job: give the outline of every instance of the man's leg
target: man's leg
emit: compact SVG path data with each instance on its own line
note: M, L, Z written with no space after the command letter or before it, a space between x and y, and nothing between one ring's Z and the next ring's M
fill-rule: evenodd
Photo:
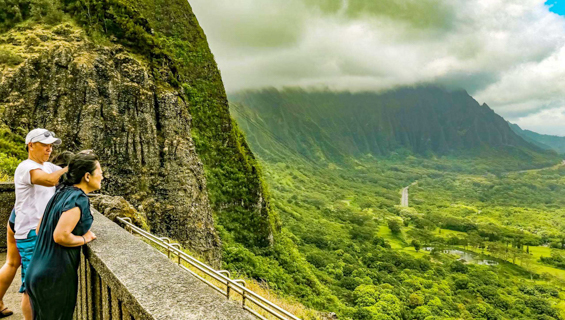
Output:
M25 277L30 262L33 255L34 250L37 237L34 230L29 232L29 233L26 239L16 240L16 244L21 258L21 268L22 284L19 292L23 293L21 306L24 317L25 320L32 320L32 311L29 296L26 292L27 288L26 289Z
M27 293L23 293L21 306L23 315L25 320L32 320L33 318L33 316L29 296Z

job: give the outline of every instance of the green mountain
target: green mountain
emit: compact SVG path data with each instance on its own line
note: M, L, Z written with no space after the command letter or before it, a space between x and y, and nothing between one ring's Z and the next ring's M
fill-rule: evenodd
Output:
M549 158L554 164L556 155L526 141L512 131L506 121L485 104L481 105L464 91L451 92L435 87L401 88L380 94L319 91L307 91L300 89L246 91L230 95L231 109L256 153L265 158L279 157L286 151L301 155L314 162L344 162L366 156L390 156L398 153L428 156L506 156L530 163Z
M553 150L561 154L565 154L565 137L554 136L541 134L528 130L524 130L515 124L509 123L511 129L525 140L542 148L546 150Z
M557 268L565 261L562 242L564 188L560 182L565 174L565 166L554 166L561 160L558 155L529 143L514 133L506 122L485 105L480 105L464 91L451 92L432 87L401 89L382 94L362 93L309 92L297 89L253 91L230 95L231 109L255 154L262 160L274 208L280 215L284 228L306 261L319 281L340 302L334 305L322 296L305 298L321 309L335 311L341 319L563 319L562 296L565 271ZM234 269L246 269L238 256L230 262ZM399 205L405 187L409 190L408 206ZM271 279L273 274L267 270L256 272L260 278ZM534 170L523 170L528 167L541 168Z

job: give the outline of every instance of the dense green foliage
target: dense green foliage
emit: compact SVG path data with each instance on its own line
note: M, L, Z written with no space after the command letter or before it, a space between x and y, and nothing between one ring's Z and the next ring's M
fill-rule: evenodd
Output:
M2 0L0 3L0 30L4 31L14 26L18 23L22 22L30 18L49 24L54 24L60 22L63 17L63 13L60 2L55 0Z
M565 269L565 257L561 254L557 253L553 253L550 257L541 257L540 260L541 262L561 269Z
M11 132L5 128L0 128L0 180L11 180L17 166L22 160L27 158L27 152L25 148L25 140L20 136Z
M564 317L562 293L565 276L547 257L560 255L559 249L549 249L565 243L559 231L564 220L561 208L565 193L562 166L539 171L524 169L555 166L561 159L554 153L545 153L527 143L511 132L507 124L490 111L481 114L500 126L496 135L507 134L518 146L494 151L497 142L448 154L428 153L423 157L413 155L415 150L400 149L378 156L356 151L376 140L357 141L368 135L352 130L364 124L350 125L343 118L371 118L368 111L358 116L339 109L326 99L321 106L319 96L299 91L265 92L244 97L254 106L234 105L233 110L253 149L262 158L271 189L274 207L281 216L284 228L306 260L319 282L341 303L336 306L321 306L327 310L337 310L342 319L560 319ZM410 208L400 207L401 189L410 185ZM304 296L300 300L311 305L312 297ZM476 141L485 141L480 136L471 136ZM336 147L346 140L348 147ZM307 96L309 104L300 103ZM478 123L489 121L479 118Z
M436 207L433 203L439 194L447 195L453 186L445 184L444 176L470 176L456 173L416 167L409 161L380 161L376 163L358 163L357 168L327 168L281 163L265 163L266 171L273 190L273 202L300 251L314 270L316 277L344 304L338 309L341 317L355 319L424 319L432 315L440 319L561 319L562 315L556 306L561 300L561 286L557 279L531 268L532 260L527 252L529 247L553 241L551 236L544 240L540 236L502 223L492 216L491 224L475 219L470 208L446 206L440 201ZM484 251L488 256L479 259L494 259L501 264L490 266L459 262L456 255L443 253L443 249L430 252L418 249L431 246L438 248L465 248L479 252ZM412 199L419 209L397 207L402 187L418 180ZM420 193L421 183L425 186L429 178L444 189L429 191L433 196L429 200ZM505 192L504 197L509 203L522 197L522 193L510 194ZM496 180L497 176L478 174L481 178ZM539 212L539 217L551 217L551 214ZM520 183L516 172L514 188ZM429 211L424 210L424 203L428 204ZM541 202L531 198L531 204ZM505 254L509 263L502 262Z

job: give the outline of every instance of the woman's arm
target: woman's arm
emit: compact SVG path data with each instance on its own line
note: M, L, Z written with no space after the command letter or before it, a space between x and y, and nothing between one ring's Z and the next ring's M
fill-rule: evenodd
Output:
M56 243L66 247L77 247L96 239L96 236L90 230L83 236L77 236L72 234L72 231L76 226L81 216L81 212L78 206L74 208L63 213L60 218L53 234L53 239Z

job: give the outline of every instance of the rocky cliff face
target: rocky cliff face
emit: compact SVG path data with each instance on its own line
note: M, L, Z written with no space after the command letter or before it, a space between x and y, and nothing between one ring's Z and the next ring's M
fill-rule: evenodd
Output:
M21 134L34 127L48 128L62 138L63 144L58 150L94 149L101 159L106 178L103 189L106 194L123 196L139 210L146 213L152 232L179 240L186 246L215 263L220 260L220 242L215 230L208 197L203 165L196 152L191 133L190 103L184 100L182 95L170 86L156 79L144 58L130 53L118 44L96 45L88 39L80 28L62 25L48 30L39 26L29 29L9 31L0 37L1 48L14 58L2 61L0 76L0 111L2 124ZM168 69L162 69L160 77L167 74Z

